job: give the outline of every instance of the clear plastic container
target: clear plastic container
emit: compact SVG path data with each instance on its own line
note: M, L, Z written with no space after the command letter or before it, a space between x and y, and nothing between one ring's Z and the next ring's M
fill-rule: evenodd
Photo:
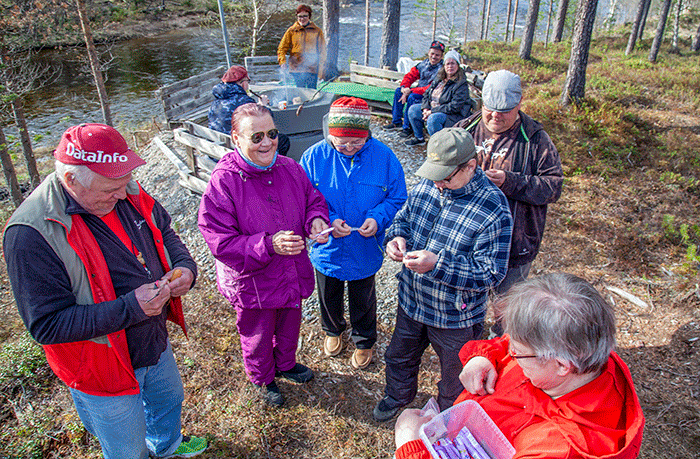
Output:
M442 438L454 439L462 428L466 426L479 443L492 459L511 459L516 451L493 421L477 402L469 400L460 403L438 414L430 421L420 427L419 435L434 459L440 459L432 445Z

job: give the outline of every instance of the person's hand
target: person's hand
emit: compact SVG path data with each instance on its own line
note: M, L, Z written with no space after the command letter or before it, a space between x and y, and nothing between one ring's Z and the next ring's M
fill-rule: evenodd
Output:
M419 250L406 253L403 258L403 264L409 269L417 273L422 274L432 270L437 262L437 255L426 250Z
M263 94L259 96L260 101L260 105L264 105L265 106L269 105L269 98L267 95Z
M470 359L460 372L459 379L462 384L469 393L476 395L480 395L493 394L496 381L498 377L497 372L493 364L486 358L481 356L477 356Z
M358 231L362 236L366 237L370 237L375 235L377 231L378 227L376 220L372 218L367 218L359 229Z
M317 242L317 243L324 244L327 242L329 237L327 233L319 237L317 237L318 234L329 227L326 222L322 219L317 217L312 221L311 230L309 237Z
M431 114L432 113L431 110L427 109L423 109L422 112L422 116L423 120L427 120L427 119Z
M186 294L189 290L193 280L194 280L194 275L192 271L184 267L178 267L165 274L161 280L168 282L170 290L170 297L178 297ZM175 274L179 271L179 276Z
M403 261L403 255L406 251L406 240L402 237L396 237L387 243L386 252L387 254L392 260L400 262Z
M401 89L402 95L399 100L399 102L405 104L407 101L407 99L411 92L411 90L410 88L402 87Z
M332 223L334 230L332 234L334 238L340 238L348 236L352 232L351 227L347 225L345 221L340 219L335 219Z
M496 169L490 169L484 172L486 175L497 187L501 187L505 181L506 175L504 171Z
M282 230L272 236L272 242L275 253L282 255L297 255L303 251L305 244L301 236L297 235L292 231L286 230Z
M398 418L395 425L395 441L397 449L406 443L415 440L419 438L419 430L422 425L427 423L434 417L433 414L422 415L420 409L405 409Z
M160 315L165 304L170 300L171 294L169 283L167 280L161 279L153 283L144 284L137 288L134 292L139 305L147 316L155 316Z

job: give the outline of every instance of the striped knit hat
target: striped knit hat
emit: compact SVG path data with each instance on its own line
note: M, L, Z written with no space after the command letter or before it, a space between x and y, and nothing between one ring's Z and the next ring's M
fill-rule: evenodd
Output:
M344 96L333 102L330 108L328 118L328 134L338 137L356 137L365 138L369 136L370 111L367 102L360 98Z

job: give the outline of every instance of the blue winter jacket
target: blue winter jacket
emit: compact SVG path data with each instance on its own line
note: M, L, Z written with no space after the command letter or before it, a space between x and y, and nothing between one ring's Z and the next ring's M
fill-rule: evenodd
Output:
M336 150L325 139L310 147L303 155L300 162L312 183L324 196L328 205L331 224L336 219L344 220L350 227L359 228L368 217L377 221L378 229L375 236L367 238L354 231L348 236L336 239L331 236L326 244L315 244L311 249L310 258L314 267L324 275L346 281L364 279L376 273L381 267L384 255L382 250L385 231L391 224L396 213L406 200L407 194L403 168L391 149L380 141L370 137L362 148L350 158Z
M241 86L235 83L222 83L216 85L212 90L215 99L212 103L208 112L209 128L227 134L231 134L231 124L232 114L238 106L248 103L255 103L255 100L248 95Z

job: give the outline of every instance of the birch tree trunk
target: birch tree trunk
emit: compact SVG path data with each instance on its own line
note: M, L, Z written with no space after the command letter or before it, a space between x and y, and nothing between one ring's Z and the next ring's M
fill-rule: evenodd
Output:
M664 0L660 14L659 21L657 27L656 34L649 53L648 60L653 63L655 63L658 55L663 38L664 31L666 22L668 18L669 13L671 4L671 0Z
M324 74L324 79L330 80L339 74L337 65L339 48L339 0L323 0L323 31L326 42L326 68Z
M625 54L630 55L633 51L636 44L637 37L644 13L646 5L647 0L639 0L636 17L631 29L626 49Z
M16 208L23 202L23 197L19 185L14 167L9 153L7 149L7 144L4 132L1 125L0 127L0 162L2 163L3 173L5 177L9 192Z
M101 70L99 60L94 43L84 2L83 0L75 0L86 44L89 59L93 75L97 89L103 116L104 124L113 126L112 118L107 95Z
M492 4L492 0L488 0L487 5L486 17L486 21L484 33L484 40L488 40L488 35L490 23L490 13Z
M531 0L528 7L528 11L525 26L521 43L519 57L524 60L529 60L531 56L531 52L536 28L539 11L540 0Z
M674 50L678 50L678 41L680 22L680 18L682 6L682 0L677 0L677 6L674 24L673 36L672 41L672 46Z
M512 0L508 0L507 11L507 15L505 27L504 41L507 42L509 41L509 30L512 11Z
M463 44L465 48L468 42L469 22L469 13L470 5L471 1L467 0L465 10L465 22L464 35L464 39Z
M569 0L560 0L556 18L555 23L556 23L555 27L554 32L553 42L557 43L561 41L563 36L563 32L565 25L566 15L568 10Z
M31 183L31 188L34 189L41 183L41 178L38 171L31 143L21 100L19 97L13 98L12 105L13 115L19 131L24 156Z
M515 0L515 4L513 17L512 34L511 41L515 41L515 36L516 28L517 18L519 7L519 0Z
M384 0L383 9L383 27L381 43L380 62L380 67L385 67L395 70L398 60L400 21L400 0Z
M438 11L438 0L434 0L433 9L433 14L432 33L432 37L431 41L434 41L436 38L436 30Z
M585 94L586 71L593 28L595 19L598 0L580 0L577 10L572 40L571 55L567 76L560 100L560 104L566 106L573 102L578 104Z

